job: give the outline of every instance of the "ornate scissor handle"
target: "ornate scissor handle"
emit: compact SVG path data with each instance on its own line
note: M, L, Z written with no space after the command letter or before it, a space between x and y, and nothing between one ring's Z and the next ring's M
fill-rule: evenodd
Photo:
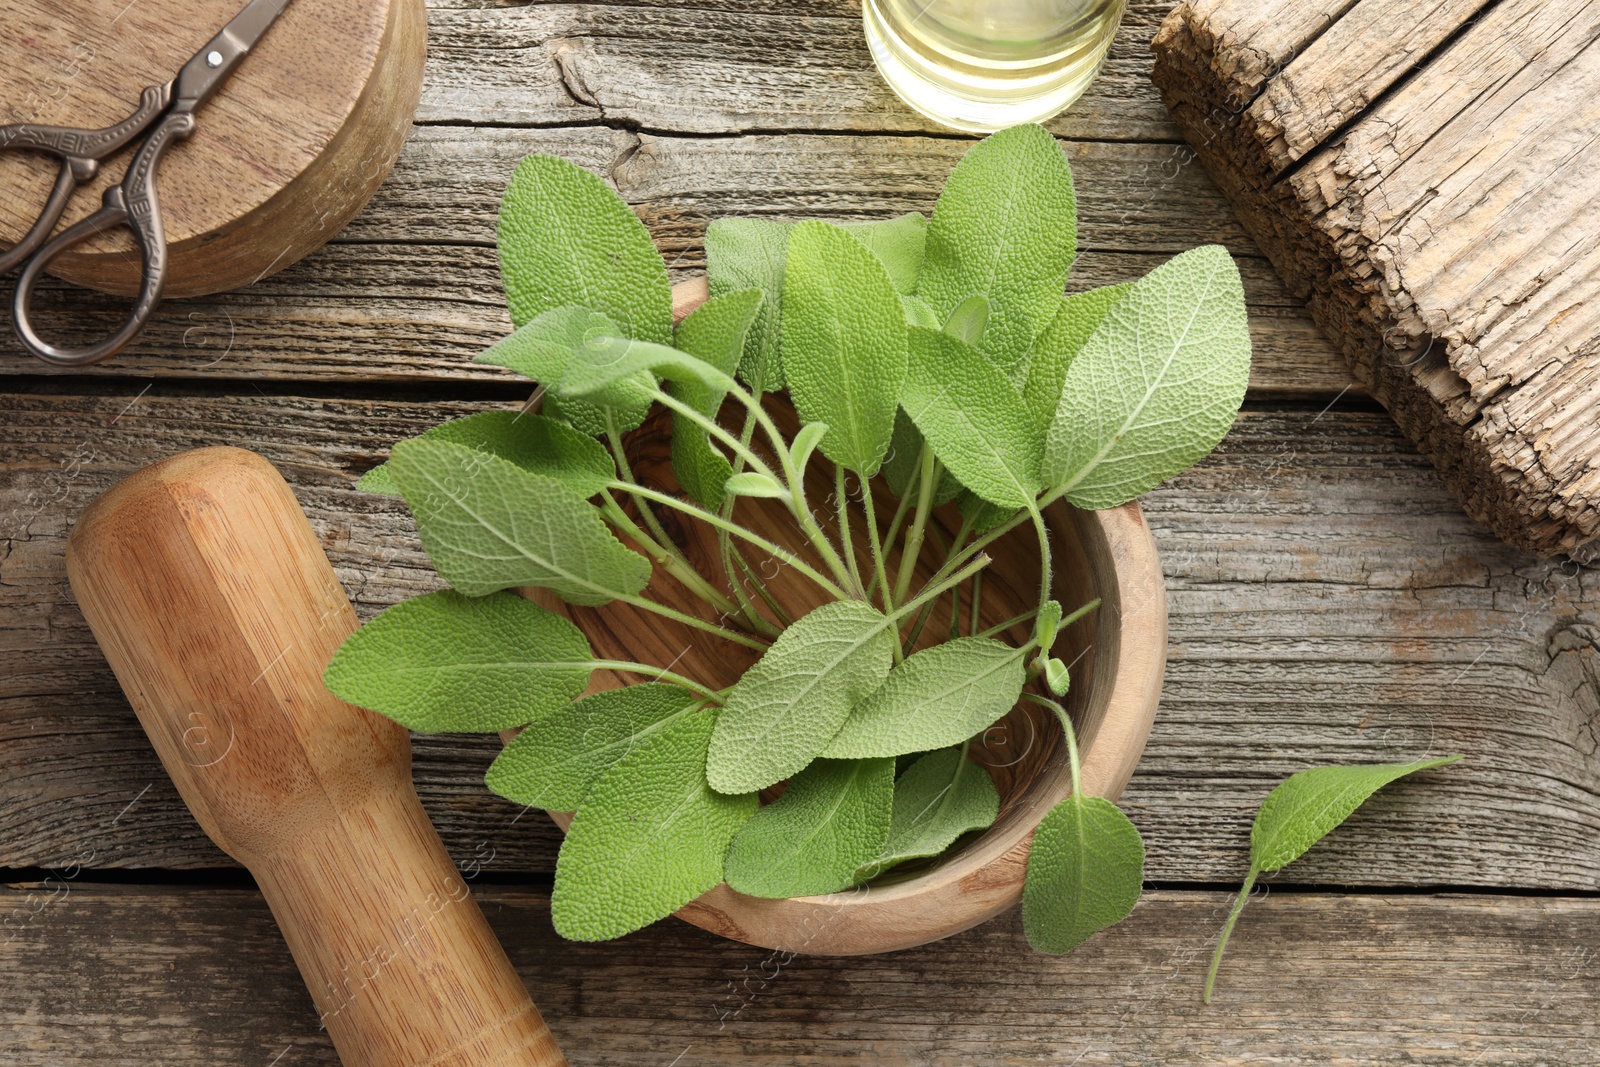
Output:
M121 184L105 191L100 210L52 238L28 261L18 281L13 306L14 323L22 343L37 357L56 366L77 367L99 362L116 354L140 331L159 303L166 282L168 258L163 222L155 187L155 175L162 155L173 142L187 138L196 129L194 116L188 109L175 111L159 119L134 157ZM32 325L30 303L35 285L50 263L70 248L121 225L130 228L141 253L142 269L140 288L130 316L119 330L97 343L78 349L61 348L42 339Z
M90 181L97 175L100 161L122 150L147 129L172 100L173 84L149 86L142 92L140 106L125 119L111 126L94 130L26 123L0 126L0 150L32 151L57 156L62 164L54 186L34 225L15 246L0 253L0 275L5 275L22 262L49 238L77 187Z

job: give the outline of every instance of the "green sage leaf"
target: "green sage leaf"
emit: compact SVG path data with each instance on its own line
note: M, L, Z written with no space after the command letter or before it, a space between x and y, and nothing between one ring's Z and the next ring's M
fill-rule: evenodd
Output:
M558 858L551 904L552 919L558 934L571 940L594 941L618 937L668 915L723 880L724 860L733 837L755 812L759 801L753 792L731 797L709 789L704 776L706 750L713 726L713 714L705 712L681 717L663 729L639 738L624 756L601 774L581 804L562 844Z
M418 439L444 441L491 453L529 471L559 480L583 499L596 495L616 477L615 462L602 444L571 427L545 416L517 411L490 411L439 424L422 433ZM387 463L372 468L358 483L359 489L384 495L401 496L400 490Z
M419 439L397 443L389 466L415 518L422 541L438 573L468 597L519 586L546 586L570 603L594 606L637 593L651 580L651 565L645 557L624 547L605 525L597 510L558 480L528 471L502 458L452 443Z
M927 753L905 770L895 781L890 831L882 854L857 872L857 881L867 880L907 860L941 855L960 835L989 827L998 815L999 797L989 772L968 758L962 748L955 747Z
M503 749L486 772L485 785L497 794L518 803L554 811L577 811L602 773L626 756L639 742L701 708L703 700L679 686L659 682L643 683L598 693L536 718Z
M678 382L689 382L709 390L723 389L734 384L733 379L705 362L674 347L616 337L596 337L588 340L577 349L556 389L561 399L580 398L614 407L624 398L613 394L629 387L635 377L642 373L652 374Z
M1143 880L1144 847L1137 829L1115 805L1103 798L1074 795L1047 813L1035 833L1029 854L1023 894L1024 933L1034 950L1050 953L1068 953L1095 933L1117 923L1130 914L1139 897Z
M789 491L769 476L754 472L743 472L726 479L725 492L738 496L765 498L785 498L789 496Z
M753 287L765 296L747 333L736 374L755 391L778 391L785 386L780 355L781 300L787 245L792 222L759 218L724 218L712 220L707 229L705 239L709 291L712 298Z
M933 447L936 455L963 485L990 502L1015 509L1031 503L1041 487L1037 458L1030 444L1030 430L1019 397L1002 372L973 347L945 333L910 327L910 363L901 396L906 412Z
M783 294L782 344L785 377L802 422L826 422L831 430L818 446L834 462L867 476L877 472L888 449L901 386L906 376L906 328L901 302L879 260L842 229L817 220L796 224L790 238Z
M795 436L790 446L792 461L796 471L803 473L810 460L812 454L829 428L826 423L812 422L802 427Z
M903 498L920 477L919 464L924 437L902 407L897 409L890 447L880 471L887 485L897 498ZM963 491L961 484L949 471L941 466L935 484L934 507L950 501Z
M836 601L816 608L785 629L728 694L712 739L706 771L710 784L721 792L736 793L765 788L801 770L825 747L859 701L878 688L889 673L896 636L892 620L861 601Z
M944 332L954 338L975 347L979 346L986 327L989 314L989 302L983 294L973 294L956 306L942 326Z
M743 289L713 297L679 323L674 336L675 346L702 360L719 371L730 376L737 371L747 339L765 301L760 289ZM711 441L705 427L675 411L670 455L673 469L681 487L695 500L713 512L722 508L724 483L733 474L731 462ZM715 417L727 393L691 379L669 383L668 392L705 415Z
M506 366L550 389L559 386L578 351L587 340L600 337L623 338L622 328L605 316L580 306L562 306L543 312L476 357L475 362ZM609 410L585 401L548 396L546 409L586 435L600 435L612 426L622 433L643 423L653 403L654 378L642 370L625 384L619 384L606 399L614 406Z
M1114 305L1068 367L1064 388L1045 451L1044 472L1047 483L1060 488L1071 503L1088 510L1119 506L1195 463L1212 450L1232 425L1248 381L1251 351L1240 277L1232 259L1221 246L1208 246L1178 255L1132 285Z
M927 218L917 211L888 219L842 223L840 227L866 246L883 264L896 290L903 295L916 292L925 256Z
M892 756L958 744L984 730L1016 706L1025 681L1024 654L1018 649L989 638L962 637L914 653L892 669L882 686L852 708L847 718L821 753L836 758Z
M413 598L385 610L345 640L324 672L324 685L340 699L382 713L409 729L426 733L495 731L532 722L571 703L589 683L592 652L582 632L571 622L516 595L502 592L473 600L450 589Z
M1068 366L1109 311L1131 287L1132 283L1122 283L1064 297L1050 324L1035 341L1027 362L1018 369L1025 372L1012 378L1019 384L1025 406L1030 414L1039 453L1042 457L1049 430L1061 401Z
M783 795L758 811L734 838L726 860L726 880L732 889L752 896L778 898L831 893L855 884L859 868L881 854L889 835L894 792L894 761L890 759L840 760L817 759L791 779Z
M503 198L497 226L497 240L503 280L513 323L519 327L552 308L575 304L603 314L617 324L626 337L669 345L672 334L671 293L667 268L642 222L604 179L568 161L549 155L532 155L519 162Z
M1071 172L1060 145L1040 126L1028 124L1001 131L976 144L955 168L941 193L928 227L926 257L917 292L943 320L974 293L986 296L990 309L981 349L985 355L1007 372L1022 360L1034 338L1051 322L1076 250L1076 211Z
M939 329L942 325L937 315L927 303L915 295L903 295L902 304L908 325Z

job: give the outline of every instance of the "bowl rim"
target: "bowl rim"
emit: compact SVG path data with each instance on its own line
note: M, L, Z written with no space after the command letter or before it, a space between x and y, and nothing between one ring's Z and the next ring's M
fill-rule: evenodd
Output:
M900 881L817 896L771 899L744 896L721 883L676 911L677 917L723 937L783 952L825 955L857 955L896 951L947 937L994 917L1021 900L1029 848L1038 822L1071 791L1060 752L1050 760L1057 770L1045 787L1027 792L1019 801L1026 809L1009 817L1007 833L988 833L930 870ZM1116 508L1089 512L1059 501L1045 510L1052 536L1077 540L1090 560L1090 578L1103 602L1094 639L1096 663L1085 724L1080 731L1081 775L1085 793L1114 800L1125 787L1141 757L1155 717L1164 678L1168 619L1164 579L1153 537L1136 500ZM703 275L673 287L673 317L679 320L707 299L708 285ZM549 814L564 831L572 818L569 812Z

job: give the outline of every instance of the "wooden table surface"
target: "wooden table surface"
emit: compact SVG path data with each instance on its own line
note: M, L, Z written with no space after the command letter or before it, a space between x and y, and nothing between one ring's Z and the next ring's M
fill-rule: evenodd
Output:
M1101 80L1071 113L1055 121L1079 179L1081 249L1074 288L1124 280L1199 242L1226 243L1243 269L1257 351L1252 390L1234 431L1206 463L1144 498L1168 576L1172 638L1162 712L1123 805L1146 837L1151 888L1130 919L1066 958L1030 954L1014 913L940 944L874 959L781 958L671 921L613 944L564 944L549 929L547 897L557 837L547 820L488 794L480 782L494 739L416 739L416 779L427 806L573 1064L678 1064L1587 1064L1600 1055L1600 566L1522 556L1477 529L1279 284L1175 132L1148 81L1148 44L1168 4L1134 3ZM140 344L114 363L70 374L50 374L1 339L0 608L0 1062L10 1065L277 1065L336 1063L289 956L248 878L204 838L174 792L84 626L63 578L63 539L83 505L125 473L181 449L224 442L261 451L290 479L362 615L438 585L399 506L353 490L394 441L447 417L521 400L526 385L468 359L508 329L492 245L497 199L517 158L553 151L606 174L648 223L679 279L701 272L707 219L736 213L857 218L928 208L967 140L934 128L897 102L871 71L855 4L842 0L509 5L443 0L430 10L431 50L421 113L397 169L367 210L327 249L242 293L166 304ZM1463 752L1466 762L1395 785L1257 895L1234 937L1212 1006L1198 1002L1206 961L1245 861L1251 816L1281 777L1311 764L1405 759ZM56 285L47 298L89 327L109 325L110 302Z

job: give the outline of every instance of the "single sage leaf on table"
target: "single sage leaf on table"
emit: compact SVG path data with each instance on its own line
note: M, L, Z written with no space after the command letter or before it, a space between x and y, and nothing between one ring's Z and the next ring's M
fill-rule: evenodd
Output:
M747 288L759 288L766 297L745 341L744 352L737 370L739 378L753 387L772 392L785 387L781 355L781 312L787 245L794 222L760 218L728 218L712 220L705 235L709 291L712 297ZM922 265L926 219L916 212L891 219L846 223L841 226L881 260L893 285L901 293L914 292Z
M608 317L584 307L568 305L544 311L474 358L475 362L507 367L549 389L560 385L578 350L589 340L599 337L624 338L624 331ZM610 410L576 398L564 401L553 395L547 398L547 410L569 421L573 427L588 435L600 435L612 426L622 433L641 425L654 402L651 393L656 380L643 370L609 396Z
M790 237L783 293L782 343L785 375L796 410L804 423L823 422L831 428L818 447L833 462L867 476L876 472L888 450L900 389L906 375L906 327L901 303L882 264L865 246L838 227L818 221L796 224Z
M910 330L910 357L901 399L907 413L933 447L936 456L965 487L992 503L1014 509L1030 505L1038 493L1040 482L1037 455L1030 446L1029 426L1018 396L1003 372L973 347L945 333L912 326Z
M418 439L397 443L389 466L415 518L423 545L439 574L467 597L520 586L548 587L569 603L594 606L638 593L651 579L651 565L645 557L622 546L593 507L558 480L530 472L506 460L456 444Z
M1018 384L1032 423L1036 449L1042 457L1050 428L1060 404L1068 367L1109 311L1131 287L1132 283L1122 283L1064 297L1051 323L1035 341Z
M1023 921L1026 938L1035 950L1050 953L1068 953L1094 934L1122 920L1131 912L1142 890L1144 853L1141 837L1123 812L1107 799L1075 794L1048 813L1037 828L1029 854L1023 896Z
M678 324L674 337L675 346L729 376L736 374L748 335L765 300L760 289L753 288L729 292L712 298ZM724 484L733 472L729 459L711 441L707 429L682 414L674 412L670 452L672 467L681 487L701 505L716 512L722 506ZM696 381L669 382L668 392L701 414L715 418L727 393Z
M536 718L501 751L487 771L484 782L493 792L521 804L556 811L575 811L581 806L599 776L629 753L639 742L689 714L699 712L704 700L677 685L652 681L598 693Z
M917 292L943 322L961 302L978 293L988 299L989 314L981 351L1006 372L1022 361L1033 340L1050 322L1063 291L1076 246L1076 211L1071 172L1060 145L1040 126L1028 124L1001 131L976 144L955 168L940 195L928 227L925 261Z
M729 886L739 892L759 897L780 898L830 893L854 885L859 868L882 853L890 831L895 784L893 759L833 760L817 759L791 779L782 797L760 809L734 838L727 857L725 875Z
M1090 510L1119 506L1190 466L1209 453L1232 426L1248 382L1251 349L1239 272L1225 248L1208 246L1178 255L1135 283L1115 303L1070 364L1045 451L1044 472L1047 484L1060 489L1071 503Z
M863 881L908 860L939 855L964 833L990 827L999 813L999 796L989 772L968 758L960 746L927 753L905 770L895 782L892 814L888 839L881 855L857 872L857 881Z
M680 717L665 728L642 737L594 783L577 812L559 851L551 904L553 924L560 935L571 940L595 941L619 937L671 913L724 880L724 858L735 834L757 810L758 798L753 792L731 797L708 788L704 772L707 746L713 726L712 711Z
M592 653L584 635L572 622L512 593L496 593L475 600L448 589L406 600L382 612L345 640L324 672L324 685L340 699L381 713L419 733L490 732L533 722L577 699L589 682Z
M763 789L801 770L827 745L857 702L878 688L890 671L896 637L893 620L861 601L847 600L823 604L787 627L731 690L718 716L706 767L707 780L720 792L735 793Z
M898 755L941 748L962 742L984 730L1015 707L1025 681L1024 655L1019 649L989 638L963 637L918 651L893 667L883 685L855 706L821 754L838 758Z
M418 439L444 441L493 454L529 471L559 480L582 499L594 496L617 476L614 459L598 441L556 420L540 415L516 411L490 411L439 424L422 433ZM357 484L364 491L399 497L401 493L386 462L368 472Z
M1204 988L1203 999L1209 1004L1218 967L1228 940L1259 874L1279 870L1296 860L1358 809L1374 792L1396 780L1417 771L1447 765L1463 758L1460 754L1405 763L1320 767L1298 772L1276 787L1263 803L1252 826L1250 868L1219 939Z
M602 178L566 160L541 154L528 156L517 165L503 199L497 225L497 242L504 286L513 324L519 327L545 312L566 305L580 305L609 317L627 337L664 344L672 341L672 300L668 271L646 228L631 209Z

